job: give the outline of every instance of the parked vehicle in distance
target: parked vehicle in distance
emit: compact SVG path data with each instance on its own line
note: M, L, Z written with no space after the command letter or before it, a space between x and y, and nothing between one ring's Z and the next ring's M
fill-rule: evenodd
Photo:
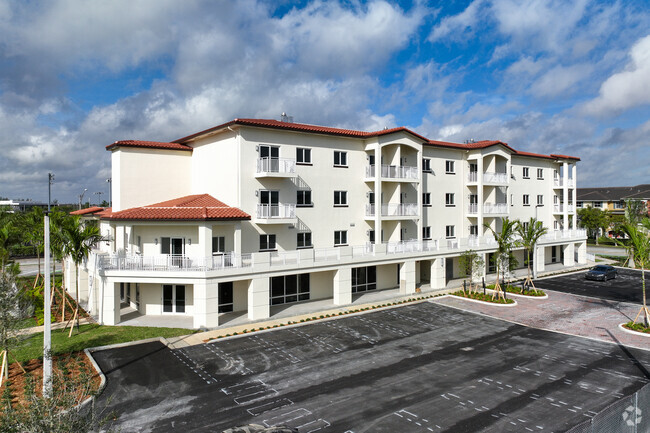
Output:
M617 276L617 270L613 266L607 265L598 265L593 267L585 273L585 278L589 280L605 281L609 279L615 279Z

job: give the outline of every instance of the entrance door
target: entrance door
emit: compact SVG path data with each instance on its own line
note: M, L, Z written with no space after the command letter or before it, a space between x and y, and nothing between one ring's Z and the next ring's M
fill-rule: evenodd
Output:
M260 190L260 202L262 209L262 217L275 217L279 216L279 191L275 190Z
M446 274L446 281L449 282L452 278L453 280L453 259L451 258L446 258L445 266Z
M163 313L185 313L185 285L163 285Z
M219 283L218 302L218 313L233 312L233 299L234 301L233 292L233 282L227 282L223 283Z
M553 263L557 262L557 248L556 246L552 246L551 249L551 262Z

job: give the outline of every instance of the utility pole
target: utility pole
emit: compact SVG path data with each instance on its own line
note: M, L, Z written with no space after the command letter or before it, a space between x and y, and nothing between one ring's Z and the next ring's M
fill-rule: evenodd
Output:
M107 178L106 181L109 185L109 207L112 207L112 178Z
M52 367L51 344L51 315L50 292L51 290L50 283L50 224L49 220L51 197L51 186L54 180L54 175L48 172L48 208L44 218L44 241L45 271L44 306L44 326L43 381L43 397L50 398L52 394Z

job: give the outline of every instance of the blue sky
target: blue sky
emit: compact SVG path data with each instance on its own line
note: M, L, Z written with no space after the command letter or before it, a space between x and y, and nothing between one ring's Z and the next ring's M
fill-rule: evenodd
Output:
M71 1L0 1L0 196L41 200L47 198L47 172L56 173L52 196L62 202L74 202L85 188L92 201L107 198L110 157L104 146L120 139L173 140L238 117L278 118L285 111L298 122L365 130L404 125L429 138L461 142L467 139L499 139L520 150L580 156L578 186L618 186L650 183L650 9L645 1L478 0L429 2L341 1L266 1L244 0L233 2L157 0L95 2Z

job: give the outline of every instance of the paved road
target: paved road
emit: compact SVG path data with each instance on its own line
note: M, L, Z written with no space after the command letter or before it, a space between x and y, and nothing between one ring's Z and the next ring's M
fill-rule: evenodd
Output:
M625 256L626 252L624 248L618 247L599 246L591 245L587 245L587 252L593 254L600 254L618 256Z
M623 396L631 394L650 381L650 352L534 329L426 302L407 306L209 343L171 351L158 342L98 352L94 355L109 381L98 402L117 412L122 432L148 431L219 432L229 427L254 422L268 425L286 424L298 428L300 433L423 432L540 432L563 431L581 422Z
M621 302L642 303L642 290L641 271L622 268L617 268L618 272L618 278L606 281L598 281L586 280L584 276L586 271L578 272L550 278L535 280L535 285L543 289L551 290L568 293ZM650 278L650 272L645 276Z

